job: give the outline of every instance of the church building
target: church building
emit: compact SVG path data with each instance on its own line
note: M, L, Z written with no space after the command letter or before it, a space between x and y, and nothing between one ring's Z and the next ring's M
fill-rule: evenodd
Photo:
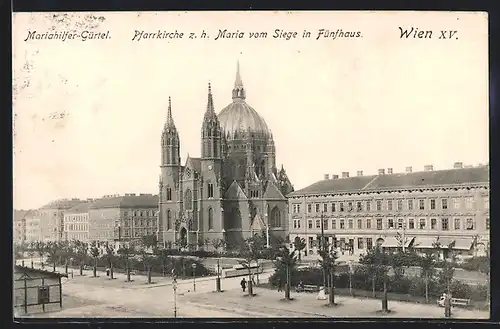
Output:
M276 164L276 152L273 136L265 121L246 101L246 91L242 82L238 63L235 82L232 91L232 102L216 114L210 83L208 87L208 98L201 131L201 157L197 158L189 156L183 164L180 155L180 136L173 119L171 101L169 97L167 117L161 137L161 172L159 182L159 242L176 246L181 246L205 243L214 239L224 239L229 248L236 248L243 240L261 232L269 238L273 236L286 238L288 231L288 207L286 195L294 190L283 167L278 171Z

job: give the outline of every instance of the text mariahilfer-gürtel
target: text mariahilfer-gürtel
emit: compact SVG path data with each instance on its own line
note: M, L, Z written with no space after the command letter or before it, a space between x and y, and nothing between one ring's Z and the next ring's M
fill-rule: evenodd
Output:
M85 30L84 31L72 32L73 31L53 32L47 32L29 31L24 41L33 40L59 40L63 41L70 40L79 40L83 41L99 39L110 39L110 31L102 32L96 32Z

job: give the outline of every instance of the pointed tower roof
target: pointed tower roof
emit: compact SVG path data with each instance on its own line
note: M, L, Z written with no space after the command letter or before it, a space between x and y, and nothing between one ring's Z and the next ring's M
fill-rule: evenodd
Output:
M204 117L206 122L207 119L217 119L217 116L215 112L214 106L213 97L211 89L211 84L209 81L208 86L208 93L207 108Z
M243 87L243 84L240 73L240 64L238 59L237 64L237 66L236 77L234 85L235 89L237 87Z
M165 129L170 129L174 130L176 129L172 114L171 103L171 97L169 96L168 104L167 117L165 124Z

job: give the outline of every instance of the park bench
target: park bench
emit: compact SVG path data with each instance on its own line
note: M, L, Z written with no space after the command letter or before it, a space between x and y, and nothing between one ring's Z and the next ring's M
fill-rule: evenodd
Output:
M456 298L452 298L451 301L452 306L457 306L468 307L470 304L471 300L469 299Z
M296 292L317 292L319 291L319 287L314 285L304 285L301 287L296 287Z

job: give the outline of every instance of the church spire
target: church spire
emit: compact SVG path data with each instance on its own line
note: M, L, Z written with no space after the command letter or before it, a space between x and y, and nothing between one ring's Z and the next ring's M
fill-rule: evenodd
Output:
M237 68L235 81L234 86L232 93L232 96L233 100L244 100L246 96L241 77L240 72L240 68L239 59L237 62Z
M207 106L204 118L206 122L209 118L210 119L216 118L216 113L215 113L213 97L211 89L211 84L209 81L208 86L208 95Z
M168 106L167 115L167 119L165 123L165 128L171 128L175 129L175 125L172 114L171 103L171 98L169 95Z

